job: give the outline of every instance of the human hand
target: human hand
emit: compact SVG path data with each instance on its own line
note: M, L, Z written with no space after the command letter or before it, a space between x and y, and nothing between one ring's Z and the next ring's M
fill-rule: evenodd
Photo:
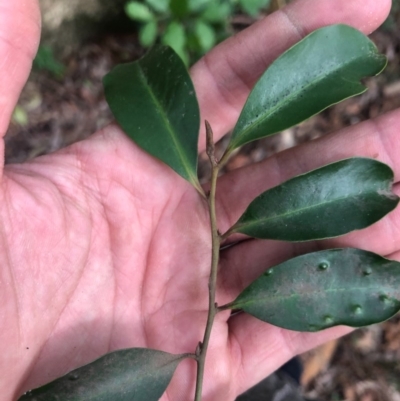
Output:
M207 206L192 187L166 166L141 150L112 124L90 138L55 153L21 165L6 166L1 180L0 201L0 314L2 318L0 374L0 391L5 401L14 400L22 392L51 380L112 350L130 347L148 347L174 353L193 352L203 335L208 305L207 285L210 266L210 242ZM307 33L321 26L334 23L346 23L369 33L383 21L390 7L390 0L300 0L262 21L218 47L191 69L203 116L211 121L217 140L233 125L252 85L272 60ZM224 232L239 216L254 197L263 191L293 176L336 160L355 155L373 157L388 163L395 170L395 182L399 180L400 168L396 138L400 112L398 111L282 153L259 164L232 172L221 178L218 189L218 211L220 231ZM216 316L206 366L204 400L230 400L273 371L294 355L347 332L343 327L312 334L296 333L274 327L243 314L229 318L229 311ZM32 0L0 1L0 55L1 62L0 132L4 133L11 113L27 75L38 40L38 8ZM251 240L222 252L217 298L219 305L229 302L267 267L315 248L315 243L296 244ZM322 242L320 246L357 246L400 260L400 211L396 211L368 229L341 238ZM180 401L191 399L194 390L195 362L188 359L179 366L163 400ZM199 147L204 148L205 140L202 132Z

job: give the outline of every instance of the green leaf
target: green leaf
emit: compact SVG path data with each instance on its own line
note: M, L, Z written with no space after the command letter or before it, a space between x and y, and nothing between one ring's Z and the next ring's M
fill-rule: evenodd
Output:
M195 30L196 36L203 52L207 52L208 51L215 45L216 41L216 36L214 30L211 26L204 22L200 20L197 20L195 26Z
M300 256L278 265L268 270L241 293L234 302L228 305L230 309L241 309L263 321L287 329L299 331L317 331L339 325L360 327L387 320L400 310L400 263L383 258L378 255L361 250L348 248L322 251Z
M214 0L188 0L188 6L189 10L193 13L198 12L209 6L211 4L219 4L214 2L216 1Z
M233 11L231 3L211 3L204 11L201 16L203 20L213 24L217 24L226 23Z
M146 3L155 11L164 14L168 12L169 8L169 0L146 0Z
M104 84L106 99L117 121L128 135L142 148L168 165L197 188L199 188L197 173L197 144L200 121L199 114L199 108L194 88L188 72L181 60L172 49L162 46L155 46L146 56L135 62L116 66L104 79Z
M146 48L151 47L154 43L157 37L158 29L157 23L155 20L147 23L140 28L139 33L139 41L142 46Z
M185 65L188 65L188 58L185 50L187 39L185 30L184 26L180 23L176 21L172 21L167 27L161 39L162 43L167 46L170 46L180 57L184 61Z
M240 0L240 5L243 11L252 16L257 16L260 11L264 8L269 6L271 0Z
M110 353L91 363L75 370L60 378L44 386L31 391L22 396L18 401L86 401L90 400L103 401L157 401L165 391L179 362L184 359L186 355L174 355L160 351L143 348L131 348Z
M170 0L170 9L174 16L180 19L181 19L187 16L189 9L188 0Z
M172 47L175 51L183 49L186 43L186 35L184 26L180 23L176 21L172 21L167 27L164 33L162 38L162 42L164 45Z
M142 22L146 22L150 21L154 19L154 16L150 9L144 4L134 1L129 1L125 6L125 11L126 13L131 19Z
M362 93L367 89L360 81L362 78L380 73L386 65L386 58L377 52L376 46L365 36L355 29L345 25L335 25L317 30L309 35L278 58L266 71L259 80L250 94L234 129L227 153L248 142L271 135L299 123L332 105L352 96Z
M373 159L361 158L352 158L333 163L289 180L284 183L265 192L253 200L242 216L230 231L243 233L258 238L291 241L304 241L328 238L342 235L351 231L364 228L378 221L397 206L399 199L391 190L393 178L393 172L388 166Z

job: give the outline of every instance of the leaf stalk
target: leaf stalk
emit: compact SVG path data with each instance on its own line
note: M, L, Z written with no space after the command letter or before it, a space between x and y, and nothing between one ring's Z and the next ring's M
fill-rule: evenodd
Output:
M223 234L220 236L221 242L225 241L230 235L234 234L236 229L236 225L234 225Z
M227 304L220 306L217 307L217 313L222 312L224 311L233 309L234 302L234 301Z

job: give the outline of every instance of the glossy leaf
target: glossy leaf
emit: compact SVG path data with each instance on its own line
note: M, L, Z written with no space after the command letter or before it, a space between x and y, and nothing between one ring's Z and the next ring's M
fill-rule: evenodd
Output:
M154 15L151 11L146 5L136 1L131 1L126 4L125 9L126 12L129 17L134 20L142 22L146 22L150 21L154 19Z
M291 241L304 241L328 238L342 235L351 231L364 228L379 220L395 208L399 200L397 196L391 192L393 177L393 171L386 165L373 159L361 158L351 158L334 163L296 177L263 193L252 202L230 232L239 232L257 238Z
M162 46L156 46L143 58L136 62L120 65L113 69L104 79L105 94L109 105L117 121L128 135L141 147L152 155L163 161L196 187L199 187L197 175L197 146L199 126L199 109L193 85L189 75L181 60L172 49Z
M108 354L89 364L72 371L66 375L44 386L28 392L19 399L19 401L85 401L89 400L104 401L157 401L165 391L179 362L184 359L185 355L174 355L160 351L143 348L132 348L118 351Z
M278 58L264 73L253 89L243 109L233 132L228 152L246 143L281 131L301 122L326 108L347 98L364 92L367 88L359 81L365 77L375 75L382 71L386 64L386 58L377 52L375 45L365 36L355 29L345 25L334 25L317 30L309 35Z
M317 331L339 325L345 325L353 327L360 327L383 321L391 317L400 310L400 263L386 259L370 252L349 248L323 251L300 256L271 268L244 290L230 306L231 309L240 309L268 323L287 329L299 331Z

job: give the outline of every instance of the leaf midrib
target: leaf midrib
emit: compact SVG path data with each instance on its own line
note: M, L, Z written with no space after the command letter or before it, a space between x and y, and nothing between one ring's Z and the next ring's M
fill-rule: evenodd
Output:
M310 209L316 208L333 203L339 202L346 199L356 199L359 197L365 197L366 195L377 194L380 189L379 190L364 192L352 196L346 197L345 196L324 202L319 203L297 209L294 211L290 211L286 213L280 214L276 216L270 216L272 217L257 219L256 221L252 221L246 224L244 223L236 225L237 231L242 228L249 228L255 225L257 226L260 222L264 224L271 220L278 219L282 219L287 217L293 214L299 214ZM245 214L248 211L246 210ZM391 192L389 187L389 191Z
M190 182L194 183L197 181L197 177L192 173L192 169L190 168L190 164L185 154L181 149L180 143L175 136L174 133L175 132L165 112L163 105L158 101L156 96L153 91L152 84L146 79L146 75L144 74L142 66L141 67L139 63L139 71L141 79L145 82L145 87L148 88L148 92L153 102L158 109L161 110L161 116L166 126L166 130L169 134L171 138L184 167L188 175Z
M177 356L177 357L166 362L158 364L154 364L151 368L155 368L159 371L164 368L167 367L168 369L169 365L173 365L173 370L175 370L180 361L184 358L180 357ZM140 382L154 376L154 373L150 373L147 371L137 371L137 375L134 379L138 382Z
M366 287L362 287L340 288L332 288L325 290L321 290L311 291L307 292L307 296L313 297L315 294L324 293L337 292L360 291L382 290L382 286L370 286ZM238 305L233 305L234 308L239 307L237 308L241 308L244 306L253 304L258 301L266 299L267 300L272 300L280 302L283 300L292 298L305 296L305 294L289 294L291 295L284 296L278 297L280 296L258 296L256 300L252 300L245 302L238 303Z

